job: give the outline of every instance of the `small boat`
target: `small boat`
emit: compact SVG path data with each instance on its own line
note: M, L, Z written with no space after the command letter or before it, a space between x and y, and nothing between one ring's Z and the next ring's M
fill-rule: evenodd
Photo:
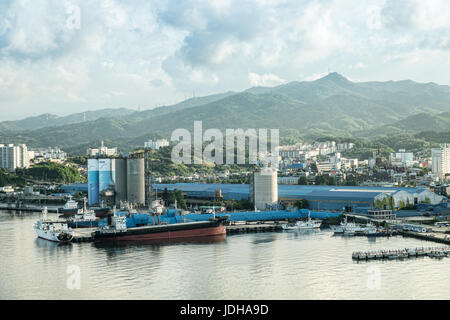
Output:
M77 201L76 201L71 198L65 203L65 204L63 207L58 209L59 213L61 213L63 217L72 217L76 215L76 214L80 214L82 213L81 209L78 208L78 204Z
M98 225L98 221L97 221L95 212L96 211L87 209L87 204L86 206L87 201L85 197L84 201L84 205L81 218L72 217L68 222L68 226L72 228L82 228L97 227Z
M306 221L298 221L294 223L291 223L283 224L282 227L285 230L306 229L317 229L321 227L322 221L320 220L314 220L310 218L310 214L308 212L308 217Z
M104 207L103 204L103 200L102 202L102 206L99 208L94 208L94 210L96 217L100 218L104 218L109 216L113 214L112 209L108 207Z
M46 206L42 212L43 216L41 220L39 220L35 223L33 227L39 238L47 240L56 242L67 243L71 241L73 237L73 232L71 228L69 228L67 223L54 221L48 219L48 212Z

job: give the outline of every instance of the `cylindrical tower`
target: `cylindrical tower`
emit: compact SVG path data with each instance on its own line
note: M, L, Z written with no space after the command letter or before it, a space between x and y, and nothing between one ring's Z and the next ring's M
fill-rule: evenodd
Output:
M116 206L120 206L120 201L127 201L127 164L126 159L114 159L115 173L115 177L114 181L115 185L115 200Z
M127 198L130 203L145 205L145 164L143 158L127 158Z
M97 159L88 159L88 204L91 205L98 204L99 202L99 163Z
M264 168L254 173L254 182L253 189L254 195L253 197L256 209L261 210L265 210L267 205L273 205L277 204L278 200L278 190L277 175L277 171L270 168Z

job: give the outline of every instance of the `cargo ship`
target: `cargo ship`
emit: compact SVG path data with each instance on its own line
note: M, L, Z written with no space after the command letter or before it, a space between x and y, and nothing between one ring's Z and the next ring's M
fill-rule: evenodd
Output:
M226 236L226 232L225 223L228 217L215 218L207 221L185 222L170 224L165 224L127 228L126 223L126 216L115 215L107 219L109 224L91 233L94 242L118 242L129 241L134 242L139 241L158 240L172 240L189 239L211 237L222 236Z

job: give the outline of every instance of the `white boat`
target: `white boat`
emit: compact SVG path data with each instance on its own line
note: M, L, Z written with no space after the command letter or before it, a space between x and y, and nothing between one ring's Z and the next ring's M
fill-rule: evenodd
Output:
M283 224L282 227L285 230L304 229L317 229L321 227L322 221L320 220L314 220L310 218L310 214L308 212L308 217L306 221L298 221L294 223Z
M68 227L67 223L54 221L48 219L48 214L47 207L45 207L42 213L43 215L42 219L37 221L33 227L39 238L45 239L50 241L59 242L70 242L73 237L73 233L72 229Z
M377 230L376 226L370 223L368 223L364 226L351 222L347 222L347 217L345 217L344 221L338 226L333 226L332 229L333 230L335 234L339 234L352 235L358 234L371 235L376 234Z
M69 216L73 216L77 214L82 214L83 212L83 210L78 208L78 204L77 201L76 201L71 198L64 204L64 205L62 208L58 209L61 214L67 217Z

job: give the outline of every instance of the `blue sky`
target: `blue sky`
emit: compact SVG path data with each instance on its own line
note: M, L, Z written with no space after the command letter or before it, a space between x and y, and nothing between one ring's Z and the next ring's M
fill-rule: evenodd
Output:
M353 81L377 81L411 79L420 82L433 82L450 85L450 1L446 0L335 0L258 1L232 0L185 1L179 0L1 0L0 6L0 120L10 120L48 112L62 115L81 111L112 107L121 107L146 109L175 103L193 95L199 96L231 90L238 91L257 85L273 86L290 81L313 80L326 74L328 70L339 72Z

